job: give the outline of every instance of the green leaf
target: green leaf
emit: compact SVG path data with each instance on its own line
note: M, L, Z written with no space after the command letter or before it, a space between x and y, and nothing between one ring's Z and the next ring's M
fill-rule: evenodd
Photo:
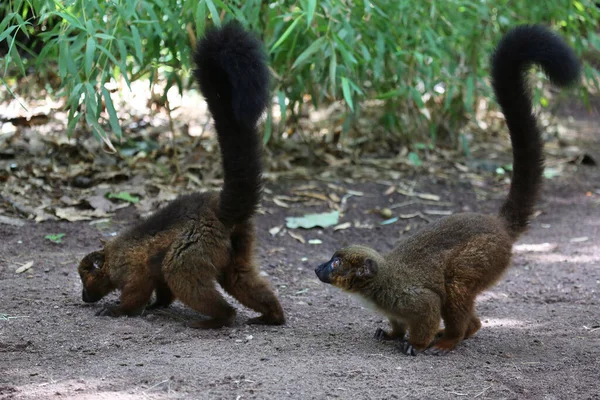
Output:
M58 64L59 76L63 79L66 77L68 68L67 69L68 61L70 55L68 49L68 43L64 40L59 43L59 51Z
M336 81L337 61L337 57L335 51L335 50L332 45L332 54L329 65L329 74L331 93L332 96L335 97L336 89Z
M216 27L221 27L221 22L219 14L212 0L205 0L208 8L210 12L213 22L214 23Z
M295 28L299 23L303 14L302 14L297 17L276 42L272 47L270 51L271 53L276 49L283 43L285 42L285 41L293 31Z
M311 26L310 25L314 16L315 13L317 0L308 0L307 15L307 28Z
M63 19L67 21L70 25L79 29L83 31L86 31L86 29L76 17L72 15L67 12L66 11L64 7L63 10L65 10L65 12L55 12L55 14L59 16Z
M543 176L547 179L551 179L555 177L560 175L560 171L555 168L547 167L546 167L543 172Z
M107 112L109 116L109 121L112 129L116 136L120 138L122 137L122 132L118 117L111 98L109 91L102 85L102 93L105 101L106 107Z
M0 42L6 39L14 30L18 28L18 26L17 25L13 25L0 34Z
M200 1L197 3L195 16L196 26L196 33L197 37L201 37L204 33L206 28L205 29L206 11L205 3L204 1Z
M321 37L313 42L312 44L301 53L293 64L292 69L296 68L303 63L313 54L322 48L322 46L326 40L326 37Z
M302 228L306 229L310 229L316 227L326 228L330 226L337 225L339 218L339 211L335 211L331 212L312 214L308 214L301 217L286 217L286 227L290 229Z
M404 89L395 89L375 96L376 99L380 100L384 100L392 98L399 97L403 96L405 91Z
M409 89L411 97L417 106L421 109L425 107L421 94L416 88L412 87Z
M279 90L277 94L278 94L278 101L280 109L281 116L281 120L285 125L286 119L286 110L285 95L283 91Z
M63 233L59 233L57 234L49 234L44 237L46 239L58 244L62 243L62 238L67 234Z
M107 194L107 198L112 199L116 199L121 200L132 203L138 203L140 199L136 196L134 196L126 192L120 192L118 193L109 193Z
M93 64L96 45L96 43L93 37L89 37L87 40L86 44L85 61L85 65L84 63L85 68L84 71L86 76L90 76Z
M380 225L385 225L392 224L398 221L399 219L399 217L392 217L392 218L385 220L381 222L380 221Z
M408 155L408 158L411 165L418 167L422 166L422 162L418 154L414 152L410 152Z
M143 63L143 57L141 40L138 28L134 25L131 25L132 38L135 52L138 62Z
M267 117L265 125L265 129L263 137L263 145L266 145L269 141L272 135L272 130L273 126L272 119L272 108L268 106L267 111Z
M473 102L474 90L475 82L473 76L468 76L466 82L465 107L466 105L467 110L471 113L473 112Z
M342 86L342 90L344 98L349 107L353 112L354 110L353 103L349 85L348 80L347 78L343 77L341 78Z
M223 2L220 0L212 0L218 6L226 12L227 14L234 15L233 11Z

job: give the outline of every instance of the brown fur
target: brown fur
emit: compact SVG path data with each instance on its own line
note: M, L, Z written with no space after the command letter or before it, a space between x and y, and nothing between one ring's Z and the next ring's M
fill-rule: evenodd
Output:
M470 337L480 329L481 323L475 312L475 299L481 292L495 284L499 280L510 265L513 242L525 231L538 194L543 169L542 144L524 81L524 73L532 63L539 63L554 82L561 84L573 83L579 75L578 63L569 47L544 27L518 27L506 35L499 45L492 62L494 89L509 127L514 155L514 175L509 194L497 216L468 213L454 215L437 221L425 227L413 235L402 240L394 250L383 256L374 250L364 246L351 246L337 251L331 260L317 267L316 273L321 280L358 295L377 310L388 317L392 327L391 331L377 330L376 337L385 340L399 340L403 351L411 355L429 348L432 353L442 353L452 350L462 340ZM440 319L444 320L445 330L439 330ZM409 342L403 339L408 330Z
M107 316L137 315L143 312L154 291L157 299L151 307L167 307L176 299L211 319L194 322L191 326L199 328L217 328L232 324L236 313L216 288L216 283L246 306L262 314L248 323L285 324L284 311L267 281L260 276L254 258L254 245L255 239L253 218L261 193L261 172L260 141L255 126L268 101L268 71L260 42L236 24L230 23L222 28L209 31L199 43L195 55L197 67L196 76L214 119L222 154L225 179L223 190L219 193L197 193L180 197L131 229L106 243L103 249L89 254L80 262L79 271L83 286L82 297L84 302L96 302L115 289L122 292L119 306L105 308L98 314Z

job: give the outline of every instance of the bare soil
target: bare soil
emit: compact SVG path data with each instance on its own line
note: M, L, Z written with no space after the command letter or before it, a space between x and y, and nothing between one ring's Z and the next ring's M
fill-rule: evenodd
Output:
M92 306L80 301L81 286L76 270L77 261L86 253L97 248L103 232L87 222L28 222L21 228L0 224L0 399L136 399L140 398L265 399L398 399L440 399L467 398L496 399L600 399L600 167L577 166L546 182L538 208L541 212L518 244L551 244L546 246L516 248L513 266L501 282L478 299L478 310L484 327L447 356L404 356L392 344L375 341L373 333L388 322L345 294L316 280L313 267L328 259L337 247L354 242L369 244L382 251L389 250L409 224L410 232L427 222L419 218L401 219L394 224L380 225L381 217L364 211L406 200L400 195L382 196L386 186L365 182L349 185L340 180L337 184L366 194L348 199L349 206L343 221L371 222L376 228L320 229L299 232L307 239L321 239L322 244L302 244L288 234L271 236L268 230L283 223L290 210L265 204L266 213L257 217L260 265L277 290L288 317L286 327L249 326L244 323L253 313L239 305L236 327L211 331L197 331L183 325L198 315L179 303L165 311L150 312L139 318L114 318L93 316L107 302L116 302L116 294ZM485 200L479 199L471 185L422 174L410 177L418 182L416 191L437 194L453 204L451 211L495 212L506 192L506 185L496 184L496 192ZM596 114L585 122L588 134L579 144L600 161L600 137ZM125 208L113 220L109 230L118 231L138 218ZM267 187L275 194L286 194L290 187L303 182L280 182ZM43 238L49 232L66 232L62 245ZM16 275L14 265L33 260L32 269ZM402 210L406 213L424 209L416 204ZM297 208L293 212L312 211Z

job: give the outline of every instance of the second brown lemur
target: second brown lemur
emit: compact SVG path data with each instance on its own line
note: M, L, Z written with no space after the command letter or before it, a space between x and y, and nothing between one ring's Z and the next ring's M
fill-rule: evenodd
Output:
M429 353L443 354L455 348L458 343L476 333L481 328L481 322L475 311L475 300L478 294L495 284L509 267L512 253L512 245L527 228L540 188L543 169L543 143L532 106L526 75L532 65L539 65L553 83L563 87L577 82L580 75L580 64L571 48L558 36L543 26L534 25L515 27L501 39L491 59L493 89L508 126L513 151L513 176L508 196L502 205L498 215L487 215L475 213L461 213L437 220L402 240L390 253L383 255L366 246L351 246L338 250L329 261L315 268L319 280L359 296L388 318L391 325L391 331L377 329L375 336L382 340L397 340L403 352L412 355L425 350ZM439 331L441 319L444 323L444 329Z
M260 276L254 257L254 232L253 217L261 197L262 181L261 141L257 131L257 123L269 101L269 73L262 44L258 39L235 23L229 23L222 28L209 30L198 43L194 54L195 76L213 117L221 151L224 174L224 185L220 193L197 193L181 196L133 227L104 244L103 249L88 254L81 261L78 269L83 286L82 300L89 303L97 302L113 290L120 290L120 305L103 308L98 314L108 316L137 315L143 312L154 291L157 299L150 308L167 307L176 299L200 313L211 318L193 322L190 326L198 328L217 328L233 324L236 312L217 289L216 283L244 305L262 314L247 321L251 323L280 325L285 323L284 312L276 296L266 280Z

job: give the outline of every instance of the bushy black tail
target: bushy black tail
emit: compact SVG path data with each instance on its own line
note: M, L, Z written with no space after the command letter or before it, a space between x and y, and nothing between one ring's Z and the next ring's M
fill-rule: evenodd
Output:
M266 64L266 58L261 41L236 23L230 23L220 28L210 29L198 43L194 55L196 67L194 73L214 120L221 150L224 173L224 186L220 195L219 219L227 226L243 222L252 217L260 200L262 188L262 179L261 140L258 135L256 125L269 100L269 71Z
M532 110L531 98L526 75L529 68L535 64L539 65L553 83L560 86L566 86L576 82L580 73L580 64L571 48L558 36L544 26L518 26L505 35L498 45L491 59L492 83L496 98L503 112L510 134L513 152L513 176L509 194L500 210L500 216L508 222L511 233L515 238L525 231L539 193L543 170L543 144L536 118Z

